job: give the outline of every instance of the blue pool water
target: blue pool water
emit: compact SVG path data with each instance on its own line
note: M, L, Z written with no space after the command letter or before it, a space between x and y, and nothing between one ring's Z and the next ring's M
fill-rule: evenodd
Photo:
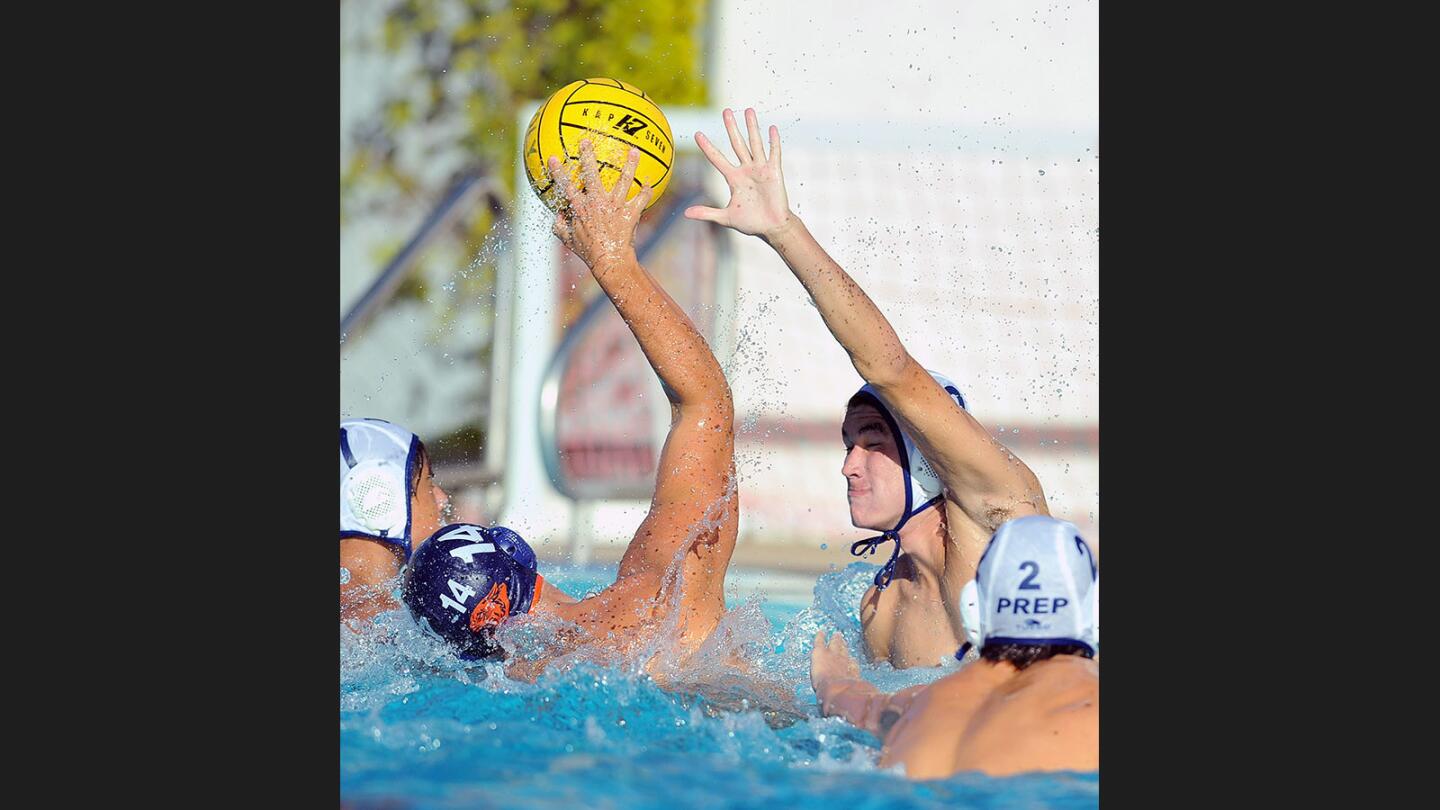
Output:
M701 689L701 694L660 690L647 676L583 663L530 684L505 678L498 665L463 665L397 611L379 620L395 637L385 644L341 629L341 802L354 808L673 808L933 808L1096 807L1099 794L1098 774L1038 774L998 779L967 773L942 781L914 782L875 766L880 741L836 718L820 718L808 680L809 652L816 630L843 632L853 651L860 641L856 606L877 567L858 563L819 577L808 605L753 598L735 601L723 624L763 676L763 687ZM930 681L959 665L951 662L938 669L899 670L861 662L864 677L887 691ZM545 568L547 580L578 596L613 581L613 569Z

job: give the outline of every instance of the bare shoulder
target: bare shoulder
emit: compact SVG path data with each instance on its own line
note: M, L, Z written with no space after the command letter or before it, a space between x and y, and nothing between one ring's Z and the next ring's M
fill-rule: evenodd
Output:
M882 590L872 584L863 595L860 606L860 620L867 653L873 661L888 660L896 622L896 594L890 589Z
M953 771L978 770L997 776L1029 771L1067 770L1088 771L1098 768L1098 664L1076 656L1060 656L1032 665L992 691L972 715L948 767Z
M965 721L986 699L992 692L993 686L986 682L981 666L969 665L924 686L922 691L917 691L905 708L905 715L910 725L917 729L927 729L931 726L943 727L948 733L957 733L964 728Z
M988 689L983 682L985 678L985 664L977 662L962 667L958 670L935 681L929 691L931 702L948 704L963 700L973 700L983 695Z
M967 666L936 681L927 694L927 704L952 708L960 704L977 705L983 702L987 711L1022 708L1026 711L1063 711L1093 706L1098 708L1099 667L1094 661L1077 656L1067 655L1036 663L1009 680L997 685L990 676L989 667L981 661Z
M340 561L343 571L340 589L340 603L341 617L347 619L366 620L381 612L397 608L399 604L391 594L399 584L400 562L395 554L378 542L356 538L345 538L340 541Z
M340 565L347 570L342 585L351 583L377 585L394 579L400 574L401 562L398 554L389 547L377 541L354 537L346 537L339 540Z
M1059 714L1081 713L1086 714L1098 713L1099 693L1099 665L1095 661L1072 655L1063 655L1031 665L1000 692L1008 699L1029 706L1038 711Z
M1015 681L1020 682L1052 684L1059 688L1077 687L1098 689L1099 674L1100 670L1098 662L1078 655L1061 655L1034 664L1025 670Z

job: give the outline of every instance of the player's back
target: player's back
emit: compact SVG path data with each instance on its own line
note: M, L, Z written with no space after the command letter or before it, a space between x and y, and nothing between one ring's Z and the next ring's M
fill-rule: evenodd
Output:
M941 778L963 771L981 771L994 776L1039 770L1091 771L1098 769L1099 665L1078 656L1064 655L1031 665L1021 672L1009 672L1010 666L977 662L941 680L917 695L887 737L881 767L903 762L908 776L921 779Z
M995 775L1037 770L1062 770L1091 771L1099 768L1099 667L1094 661L1072 655L1062 655L1032 665L993 691L969 719L955 752L955 771L979 770Z

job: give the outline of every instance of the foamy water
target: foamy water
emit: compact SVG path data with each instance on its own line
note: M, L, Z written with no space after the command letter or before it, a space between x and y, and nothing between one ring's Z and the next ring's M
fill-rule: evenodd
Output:
M487 807L515 804L534 807L694 808L793 807L832 810L837 807L1092 807L1098 804L1099 774L1047 774L995 779L974 774L921 784L875 767L880 741L836 718L820 718L809 682L809 653L815 631L842 632L854 651L861 643L856 607L877 566L859 562L818 578L810 605L765 603L759 595L733 605L693 663L692 680L662 690L637 661L592 662L567 656L533 683L507 678L500 663L462 663L399 610L379 617L375 634L341 630L341 794L347 804L358 807ZM931 681L960 665L904 670L861 661L862 675L886 691ZM614 568L546 568L547 580L578 596L613 582ZM531 620L507 627L502 638L515 655L535 655L549 643L546 623ZM749 679L728 662L738 653L751 662Z

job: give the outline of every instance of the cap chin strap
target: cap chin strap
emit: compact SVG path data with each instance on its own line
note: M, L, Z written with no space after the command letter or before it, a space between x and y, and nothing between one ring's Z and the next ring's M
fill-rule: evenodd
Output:
M929 508L938 504L943 500L943 494L937 496L904 516L894 528L876 536L857 541L851 546L851 555L858 556L875 553L880 544L893 540L895 544L889 559L875 576L874 583L879 590L885 590L893 578L893 573L900 551L900 543L899 532L910 518Z

